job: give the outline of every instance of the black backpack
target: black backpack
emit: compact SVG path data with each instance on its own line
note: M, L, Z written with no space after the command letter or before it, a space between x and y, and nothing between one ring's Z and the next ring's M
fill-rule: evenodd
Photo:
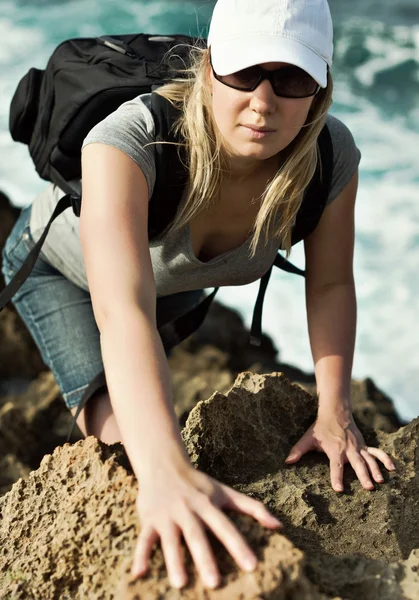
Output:
M72 39L60 44L52 54L45 70L32 68L21 80L12 99L10 110L10 131L14 140L27 144L36 169L40 177L59 186L65 193L58 203L41 237L13 279L0 294L0 312L30 275L52 222L64 210L71 206L76 215L80 216L81 198L81 146L90 129L125 102L141 94L153 91L174 77L177 70L189 65L191 44L206 48L206 40L183 35L167 35L132 34ZM156 157L156 181L149 207L148 233L150 239L159 235L174 219L187 179L187 172L180 159L176 145L158 143L155 147ZM321 160L307 189L292 234L293 245L306 237L317 227L327 200L333 168L333 147L328 129L325 125L318 139ZM159 324L159 332L167 352L196 330L202 322L216 293L217 288L196 307L173 322ZM173 135L172 126L179 113L168 101L157 94L152 93L151 110L155 122L156 140L181 141ZM305 272L292 265L279 252L273 264L262 278L253 316L250 340L253 344L260 345L263 300L273 266L301 275ZM106 385L104 373L100 373L90 384L80 403L68 439L72 433L77 417L89 398L99 389Z

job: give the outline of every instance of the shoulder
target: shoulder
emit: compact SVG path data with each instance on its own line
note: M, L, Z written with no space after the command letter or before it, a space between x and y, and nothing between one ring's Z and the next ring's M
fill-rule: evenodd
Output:
M332 139L334 153L340 154L343 151L345 147L349 147L352 152L357 150L353 135L348 127L338 118L330 114L327 115L326 123Z
M329 114L327 117L326 123L331 137L333 150L333 171L331 184L328 199L328 204L336 198L352 178L358 168L361 156L360 151L357 146L353 135L347 126L338 118Z
M149 197L151 197L155 182L155 146L149 142L155 142L155 134L154 121L150 109L151 94L143 94L122 104L113 112L91 129L83 142L82 148L92 143L102 143L110 145L119 149L129 156L142 170L148 183Z

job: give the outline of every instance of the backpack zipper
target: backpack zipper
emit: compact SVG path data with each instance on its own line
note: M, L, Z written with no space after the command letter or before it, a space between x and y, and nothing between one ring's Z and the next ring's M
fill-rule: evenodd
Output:
M122 41L117 39L110 36L101 36L96 39L104 45L114 50L131 58L143 60L143 57L135 53L129 45Z

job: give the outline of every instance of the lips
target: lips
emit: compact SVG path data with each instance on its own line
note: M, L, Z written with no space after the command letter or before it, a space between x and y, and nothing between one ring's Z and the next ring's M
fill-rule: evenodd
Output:
M244 125L244 127L251 129L255 131L262 132L274 132L275 130L271 128L265 127L260 127L252 125Z

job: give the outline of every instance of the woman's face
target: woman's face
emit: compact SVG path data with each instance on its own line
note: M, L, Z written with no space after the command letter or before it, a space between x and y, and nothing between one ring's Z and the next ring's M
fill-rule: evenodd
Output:
M306 121L314 97L295 99L277 97L268 79L263 80L253 92L245 92L228 87L216 79L211 68L210 75L213 113L216 125L222 135L225 147L229 156L232 173L242 174L262 166L262 162L274 157L291 143L297 135ZM268 70L278 69L287 63L272 62L259 65ZM254 131L251 127L268 128L273 131L263 135Z

